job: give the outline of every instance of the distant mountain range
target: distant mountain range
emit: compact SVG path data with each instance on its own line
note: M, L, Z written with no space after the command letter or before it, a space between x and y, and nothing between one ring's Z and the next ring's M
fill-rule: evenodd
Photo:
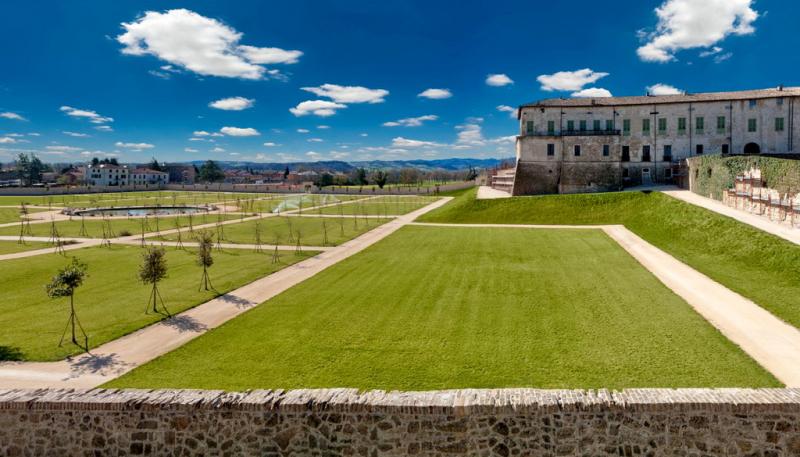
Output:
M482 169L495 167L505 160L514 160L510 158L498 159L448 158L450 159L422 160L391 160L357 161L350 162L338 161L272 163L237 161L216 161L222 168L244 168L256 170L283 170L288 166L291 171L330 171L347 173L356 168L377 169L387 169L414 168L427 171L442 170L452 171L465 170L471 167ZM206 161L193 161L189 163L199 166Z

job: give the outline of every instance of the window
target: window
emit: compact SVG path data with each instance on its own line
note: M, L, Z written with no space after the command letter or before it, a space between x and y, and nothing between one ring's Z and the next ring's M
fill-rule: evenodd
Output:
M757 104L757 101L755 99L751 99L750 101L749 99L749 107L751 108L755 108Z
M527 121L526 126L526 133L529 134L529 135L534 133L534 122L532 121Z
M613 120L610 119L605 121L605 127L606 131L610 131L614 130L614 124Z
M672 178L672 171L670 168L666 168L664 171L664 177L667 178Z
M724 133L726 125L726 118L723 116L718 116L717 119L717 129L718 133Z
M574 156L576 156L576 157L581 155L581 146L579 145L574 145Z
M696 129L696 133L703 133L704 129L704 117L696 117L695 125Z
M650 132L650 119L643 119L642 122L642 128L643 134L649 134Z
M704 150L704 148L702 144L697 144L696 147L696 154L698 155L702 155Z
M751 118L749 119L748 120L748 132L756 132L757 130L757 121L755 118Z
M574 125L574 121L572 120L568 120L567 123L567 130L571 132L575 130Z
M547 156L554 156L555 148L555 144L550 143L552 144L547 144Z
M642 146L642 162L649 162L651 161L650 152L650 147L649 145L646 145Z
M607 156L606 157L610 155L610 147L608 144L604 144L603 147L603 153L602 151L603 156Z
M729 145L727 144L723 144L722 147L721 151L723 155L728 154L729 152Z
M630 135L631 125L630 119L624 119L623 122L623 134L626 135Z
M579 130L583 132L584 131L586 131L587 127L587 121L585 120L580 120L579 123Z
M686 130L686 118L684 117L679 117L678 120L678 133L680 134L684 134Z
M666 133L667 129L667 119L665 118L659 118L658 121L658 129L659 133Z
M551 120L547 122L547 131L549 135L553 135L555 132L555 125L554 121Z
M627 168L623 168L622 170L622 174L623 178L628 178L629 176L629 170Z
M778 132L784 131L784 118L780 117L776 117L775 120L775 131Z
M784 97L780 97L776 99L776 105L778 106L782 106L784 101L783 98Z
M596 131L600 131L601 129L601 121L599 120L593 120L593 130Z
M630 160L630 147L626 145L627 146L622 146L621 159L622 162L629 162Z
M671 145L664 145L663 148L663 161L671 161L672 159L672 149Z

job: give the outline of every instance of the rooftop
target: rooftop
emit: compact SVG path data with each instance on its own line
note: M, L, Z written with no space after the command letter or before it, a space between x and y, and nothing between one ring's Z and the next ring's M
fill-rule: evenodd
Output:
M551 98L525 104L520 107L581 107L604 106L644 105L712 101L728 101L784 97L791 96L800 96L800 87L779 88L726 92L696 93L697 94L688 93L672 95L657 95L611 97L587 98Z

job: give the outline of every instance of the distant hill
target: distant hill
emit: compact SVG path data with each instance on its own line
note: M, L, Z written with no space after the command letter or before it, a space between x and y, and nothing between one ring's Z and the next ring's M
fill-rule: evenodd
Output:
M382 169L413 168L427 171L438 170L457 171L474 167L479 169L495 167L505 160L514 160L509 158L503 159L493 159L451 158L447 159L425 160L383 160L346 162L342 161L297 162L281 163L271 163L236 161L216 161L222 168L247 168L257 170L283 170L288 166L291 171L330 171L346 173L361 167L369 169L377 168ZM192 161L195 165L200 166L205 161Z

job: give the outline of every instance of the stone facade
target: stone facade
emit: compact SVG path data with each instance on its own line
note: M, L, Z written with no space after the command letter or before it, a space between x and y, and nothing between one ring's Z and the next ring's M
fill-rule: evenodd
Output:
M81 391L63 390L0 391L0 455L277 455L362 456L394 455L563 456L575 455L656 456L777 456L800 455L800 389L638 389L621 391L587 391L516 389L416 392L359 392L353 389L335 389L226 393L219 391L94 390Z
M701 154L717 153L732 154L786 154L800 151L796 141L800 134L800 87L736 92L635 97L618 97L587 99L548 99L521 106L518 112L520 124L516 150L519 188L514 189L514 195L534 193L565 193L610 190L617 190L624 185L671 181L676 161ZM557 180L551 177L557 170L562 171ZM529 183L530 179L542 181L536 184Z

